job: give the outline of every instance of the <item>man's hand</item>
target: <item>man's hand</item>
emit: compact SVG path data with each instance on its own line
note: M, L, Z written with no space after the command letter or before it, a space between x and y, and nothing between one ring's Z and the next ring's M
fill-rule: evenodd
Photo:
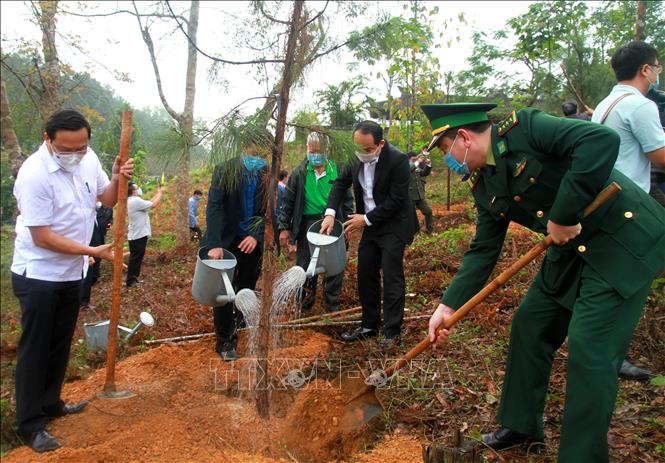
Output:
M335 219L332 215L326 215L323 220L322 223L320 231L321 234L329 235L332 231L334 227L334 223Z
M249 254L253 252L257 245L257 241L254 237L250 236L246 236L241 242L238 246L242 253Z
M429 334L430 340L435 346L443 342L453 331L453 328L447 329L443 328L446 321L454 314L454 310L443 304L439 304L439 305L429 320Z
M133 173L134 163L132 158L127 159L120 168L120 156L116 156L112 169L112 176L116 176L120 173L128 179L131 179Z
M362 231L367 224L365 220L364 214L351 214L346 222L344 222L343 227L344 232L347 236L357 231Z
M287 230L282 230L279 235L279 239L280 245L282 249L289 250L289 243L291 236L290 237L290 232Z
M112 261L114 260L114 255L112 247L112 244L104 244L93 248L92 246L90 256L92 256Z
M221 248L213 248L208 251L208 257L211 259L221 259L223 256L223 249Z
M581 224L578 224L570 226L566 226L557 224L551 221L548 221L547 226L547 230L548 234L552 237L553 242L557 245L561 245L565 244L576 237L580 234L582 229Z

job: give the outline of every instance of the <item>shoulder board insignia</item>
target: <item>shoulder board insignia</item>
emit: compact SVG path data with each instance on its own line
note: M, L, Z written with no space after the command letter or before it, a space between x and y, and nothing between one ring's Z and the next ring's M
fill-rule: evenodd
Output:
M474 190L482 174L482 172L478 169L476 169L471 175L467 181L468 185L470 186L471 190Z
M500 136L507 134L511 129L519 123L516 115L516 111L513 111L509 116L498 124L497 134Z

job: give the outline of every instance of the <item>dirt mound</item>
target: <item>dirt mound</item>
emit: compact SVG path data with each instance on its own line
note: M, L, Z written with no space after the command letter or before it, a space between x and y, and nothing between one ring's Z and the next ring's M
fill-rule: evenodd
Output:
M237 378L250 371L253 362L247 359L231 363L221 362L213 349L214 341L209 339L180 345L163 345L122 361L117 365L117 385L119 390L128 390L136 394L134 398L119 400L99 399L95 396L102 388L106 371L100 369L86 379L65 385L64 398L69 401L92 400L83 414L66 417L53 422L47 427L63 444L63 449L47 454L37 454L25 447L20 447L4 457L2 462L97 462L182 461L277 462L288 461L313 462L338 461L349 457L365 445L360 434L345 431L337 426L345 404L341 391L325 380L316 378L297 391L292 387L277 388L272 392L271 419L263 420L258 417L251 391L247 390L243 381L227 381L229 376ZM279 359L300 360L299 366L305 369L328 352L330 339L321 333L302 332L290 335L289 347L273 351L270 358L280 365ZM285 368L271 365L271 377L283 375Z

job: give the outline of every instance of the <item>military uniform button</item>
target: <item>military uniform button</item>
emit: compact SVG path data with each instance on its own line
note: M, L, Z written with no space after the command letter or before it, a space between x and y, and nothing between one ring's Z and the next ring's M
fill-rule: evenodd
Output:
M500 217L505 218L505 214L506 213L502 212L498 215L500 215Z
M577 249L578 251L578 252L582 253L586 252L586 246L582 245L580 245L580 247L579 245Z
M529 181L531 184L535 184L536 183L536 179L534 177L530 177L529 180Z
M513 199L516 202L520 202L522 198L518 195L515 195Z
M630 219L633 218L633 212L629 211L625 211L627 212L624 212L624 216L626 219Z
M544 217L544 212L542 210L538 210L536 213L537 217L540 218Z

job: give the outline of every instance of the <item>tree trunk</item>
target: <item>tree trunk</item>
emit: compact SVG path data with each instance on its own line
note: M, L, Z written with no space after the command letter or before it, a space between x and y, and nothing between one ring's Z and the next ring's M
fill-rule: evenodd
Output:
M60 89L60 68L55 39L56 39L56 18L58 1L48 0L39 0L38 23L42 31L42 49L44 57L44 67L41 74L42 91L40 97L40 113L43 123L46 123L51 114L60 109L61 104Z
M189 183L189 171L190 151L193 137L194 106L196 87L197 53L195 46L197 39L197 35L199 15L199 0L192 0L188 28L188 36L192 39L188 43L188 54L184 108L179 121L186 143L184 152L177 162L178 176L176 184L176 247L183 247L187 245L189 237L188 213Z
M15 134L11 112L7 98L4 79L0 79L0 123L2 135L2 142L9 156L12 173L14 177L15 177L24 159L22 155L19 143Z
M646 23L646 15L647 1L637 1L637 16L635 26L635 41L642 41L644 37L644 31Z
M271 173L267 187L270 193L267 197L268 206L266 210L262 281L262 297L259 328L258 350L257 354L258 360L259 380L257 384L257 411L262 418L269 418L268 358L270 338L270 311L272 303L272 287L274 278L276 261L275 256L276 252L273 231L273 217L277 195L278 175L280 170L283 150L290 90L293 82L296 50L297 40L303 26L302 24L304 0L296 0L293 4L293 9L286 49L285 62L281 81L282 85L280 89L275 140L272 154Z

